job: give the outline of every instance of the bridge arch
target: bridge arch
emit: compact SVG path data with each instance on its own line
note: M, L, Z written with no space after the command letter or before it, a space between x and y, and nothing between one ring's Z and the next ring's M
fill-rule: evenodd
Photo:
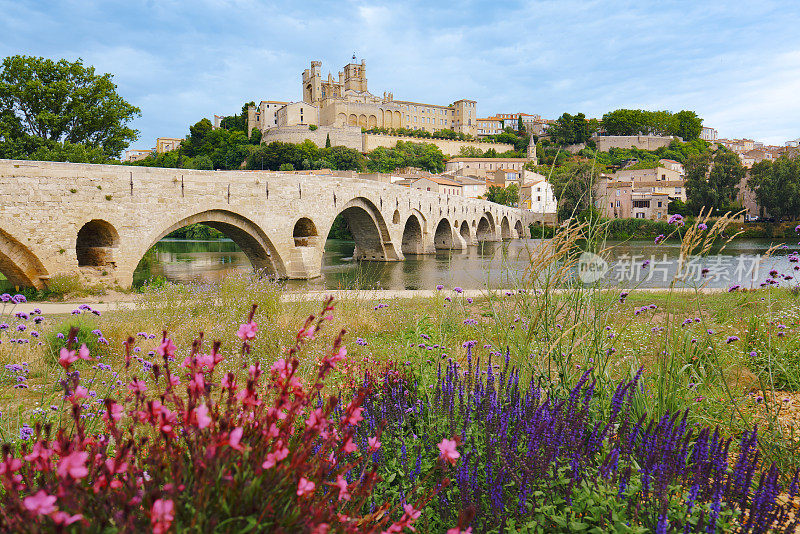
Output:
M402 236L401 251L404 255L409 254L416 255L424 253L423 232L422 223L416 214L412 213L406 221Z
M487 215L482 216L478 222L476 233L476 237L478 241L489 241L494 239L495 232L493 224L490 221L490 214L485 214ZM485 216L489 215L489 217Z
M295 247L313 247L317 245L318 238L318 234L316 226L310 218L306 217L301 217L296 222L293 229L293 238Z
M524 227L521 220L517 220L514 227L518 238L525 238L526 236L525 237Z
M437 225L434 235L434 245L437 250L450 250L454 248L453 230L447 218L442 218Z
M372 201L364 197L356 197L344 205L342 209L337 215L343 216L355 242L354 258L360 260L395 261L399 259L391 243L390 235L385 221L380 211Z
M501 221L501 239L510 239L513 237L511 231L511 227L508 218L504 215Z
M0 271L8 280L10 284L16 287L33 287L43 290L48 273L41 262L28 248L3 229L0 229Z
M459 232L461 236L467 244L471 244L471 237L469 225L467 221L463 221L460 226Z
M192 224L203 224L218 230L229 238L244 252L254 269L264 272L269 275L282 278L288 276L284 261L271 241L261 227L251 220L235 212L222 209L213 209L196 213L182 218L162 230L152 238L147 241L147 247L135 254L136 263L156 243L173 231Z
M118 232L110 222L100 219L93 219L83 225L79 230L77 234L75 248L79 267L116 267L115 250L119 249L120 238Z

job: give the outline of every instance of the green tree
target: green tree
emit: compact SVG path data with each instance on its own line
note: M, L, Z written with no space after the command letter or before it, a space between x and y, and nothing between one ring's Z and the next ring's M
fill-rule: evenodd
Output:
M564 220L582 213L592 208L594 200L594 176L591 162L583 160L570 160L560 167L555 168L550 178L555 196L558 202L558 215L560 220Z
M26 137L37 137L53 143L81 144L99 150L108 157L118 157L138 136L138 131L129 127L128 123L141 114L139 109L125 101L117 92L110 73L97 75L93 67L84 65L81 59L71 62L63 59L58 61L37 57L17 55L4 58L0 70L0 143L14 142Z
M694 111L682 110L673 116L672 134L682 138L686 142L698 139L702 131L702 120Z
M525 133L525 129L521 115L519 115L518 118L517 131L520 133Z
M518 206L519 200L519 187L514 182L505 188L498 186L490 186L487 191L486 198L488 201L507 206Z
M326 133L326 138L325 147L326 149L331 148L331 142L329 132L327 135Z
M582 143L586 143L591 137L592 129L597 126L588 122L583 113L579 113L575 116L565 113L552 124L548 127L547 132L551 142L556 145L564 146Z
M757 202L762 211L762 215L769 215L775 217L777 221L786 218L797 220L800 215L800 156L791 157L783 156L773 162L765 160L752 166L747 184L755 194Z
M686 176L685 182L687 197L687 208L692 214L697 214L704 208L717 214L736 209L735 203L738 192L738 185L744 177L746 172L738 156L730 150L720 147L714 153L708 152L695 156L690 157L685 166Z
M250 143L254 145L260 145L262 140L262 134L261 130L256 127L253 127L250 134Z

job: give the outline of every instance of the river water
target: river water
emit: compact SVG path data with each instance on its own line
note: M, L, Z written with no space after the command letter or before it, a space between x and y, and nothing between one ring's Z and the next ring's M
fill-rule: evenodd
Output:
M535 256L542 245L540 240L521 239L502 242L487 242L464 251L440 252L433 255L410 256L402 262L359 262L352 259L354 243L329 239L326 244L321 277L311 280L291 280L286 282L289 289L430 289L438 285L471 289L515 287L519 280L531 273L531 255ZM774 241L755 239L733 240L723 250L715 249L706 257L693 259L683 265L684 280L679 286L727 287L736 284L746 288L756 287L766 279L773 268L787 276L794 276L797 263L792 261L791 248L778 249L770 256L764 256ZM247 270L251 268L247 258L232 241L224 239L215 241L163 240L155 245L140 264L134 277L134 284L161 277L174 282L215 281L235 270ZM679 267L680 243L672 242L656 245L650 240L621 241L608 241L599 261L590 262L602 284L623 287L669 287ZM588 271L579 266L575 270L576 276ZM782 279L782 285L793 284L793 280Z

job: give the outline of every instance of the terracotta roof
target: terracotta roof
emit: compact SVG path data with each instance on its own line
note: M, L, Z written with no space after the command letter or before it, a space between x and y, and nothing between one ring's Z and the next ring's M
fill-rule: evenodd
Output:
M436 176L432 175L419 179L426 179L434 182L440 185L453 186L457 187L461 187L462 185L452 180L445 178L441 176Z

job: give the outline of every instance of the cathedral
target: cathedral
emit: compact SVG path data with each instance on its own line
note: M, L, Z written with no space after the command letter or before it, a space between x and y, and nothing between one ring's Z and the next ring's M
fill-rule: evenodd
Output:
M476 101L463 99L446 106L394 100L392 92L385 92L379 97L368 91L365 61L357 62L353 55L353 61L345 66L336 79L329 72L326 78L321 75L322 62L314 60L302 75L303 100L298 102L265 101L248 109L248 131L257 128L263 132L276 127L306 125L339 128L356 128L368 130L376 128L395 129L402 128L424 130L432 133L444 129L471 135L477 135L477 118Z

